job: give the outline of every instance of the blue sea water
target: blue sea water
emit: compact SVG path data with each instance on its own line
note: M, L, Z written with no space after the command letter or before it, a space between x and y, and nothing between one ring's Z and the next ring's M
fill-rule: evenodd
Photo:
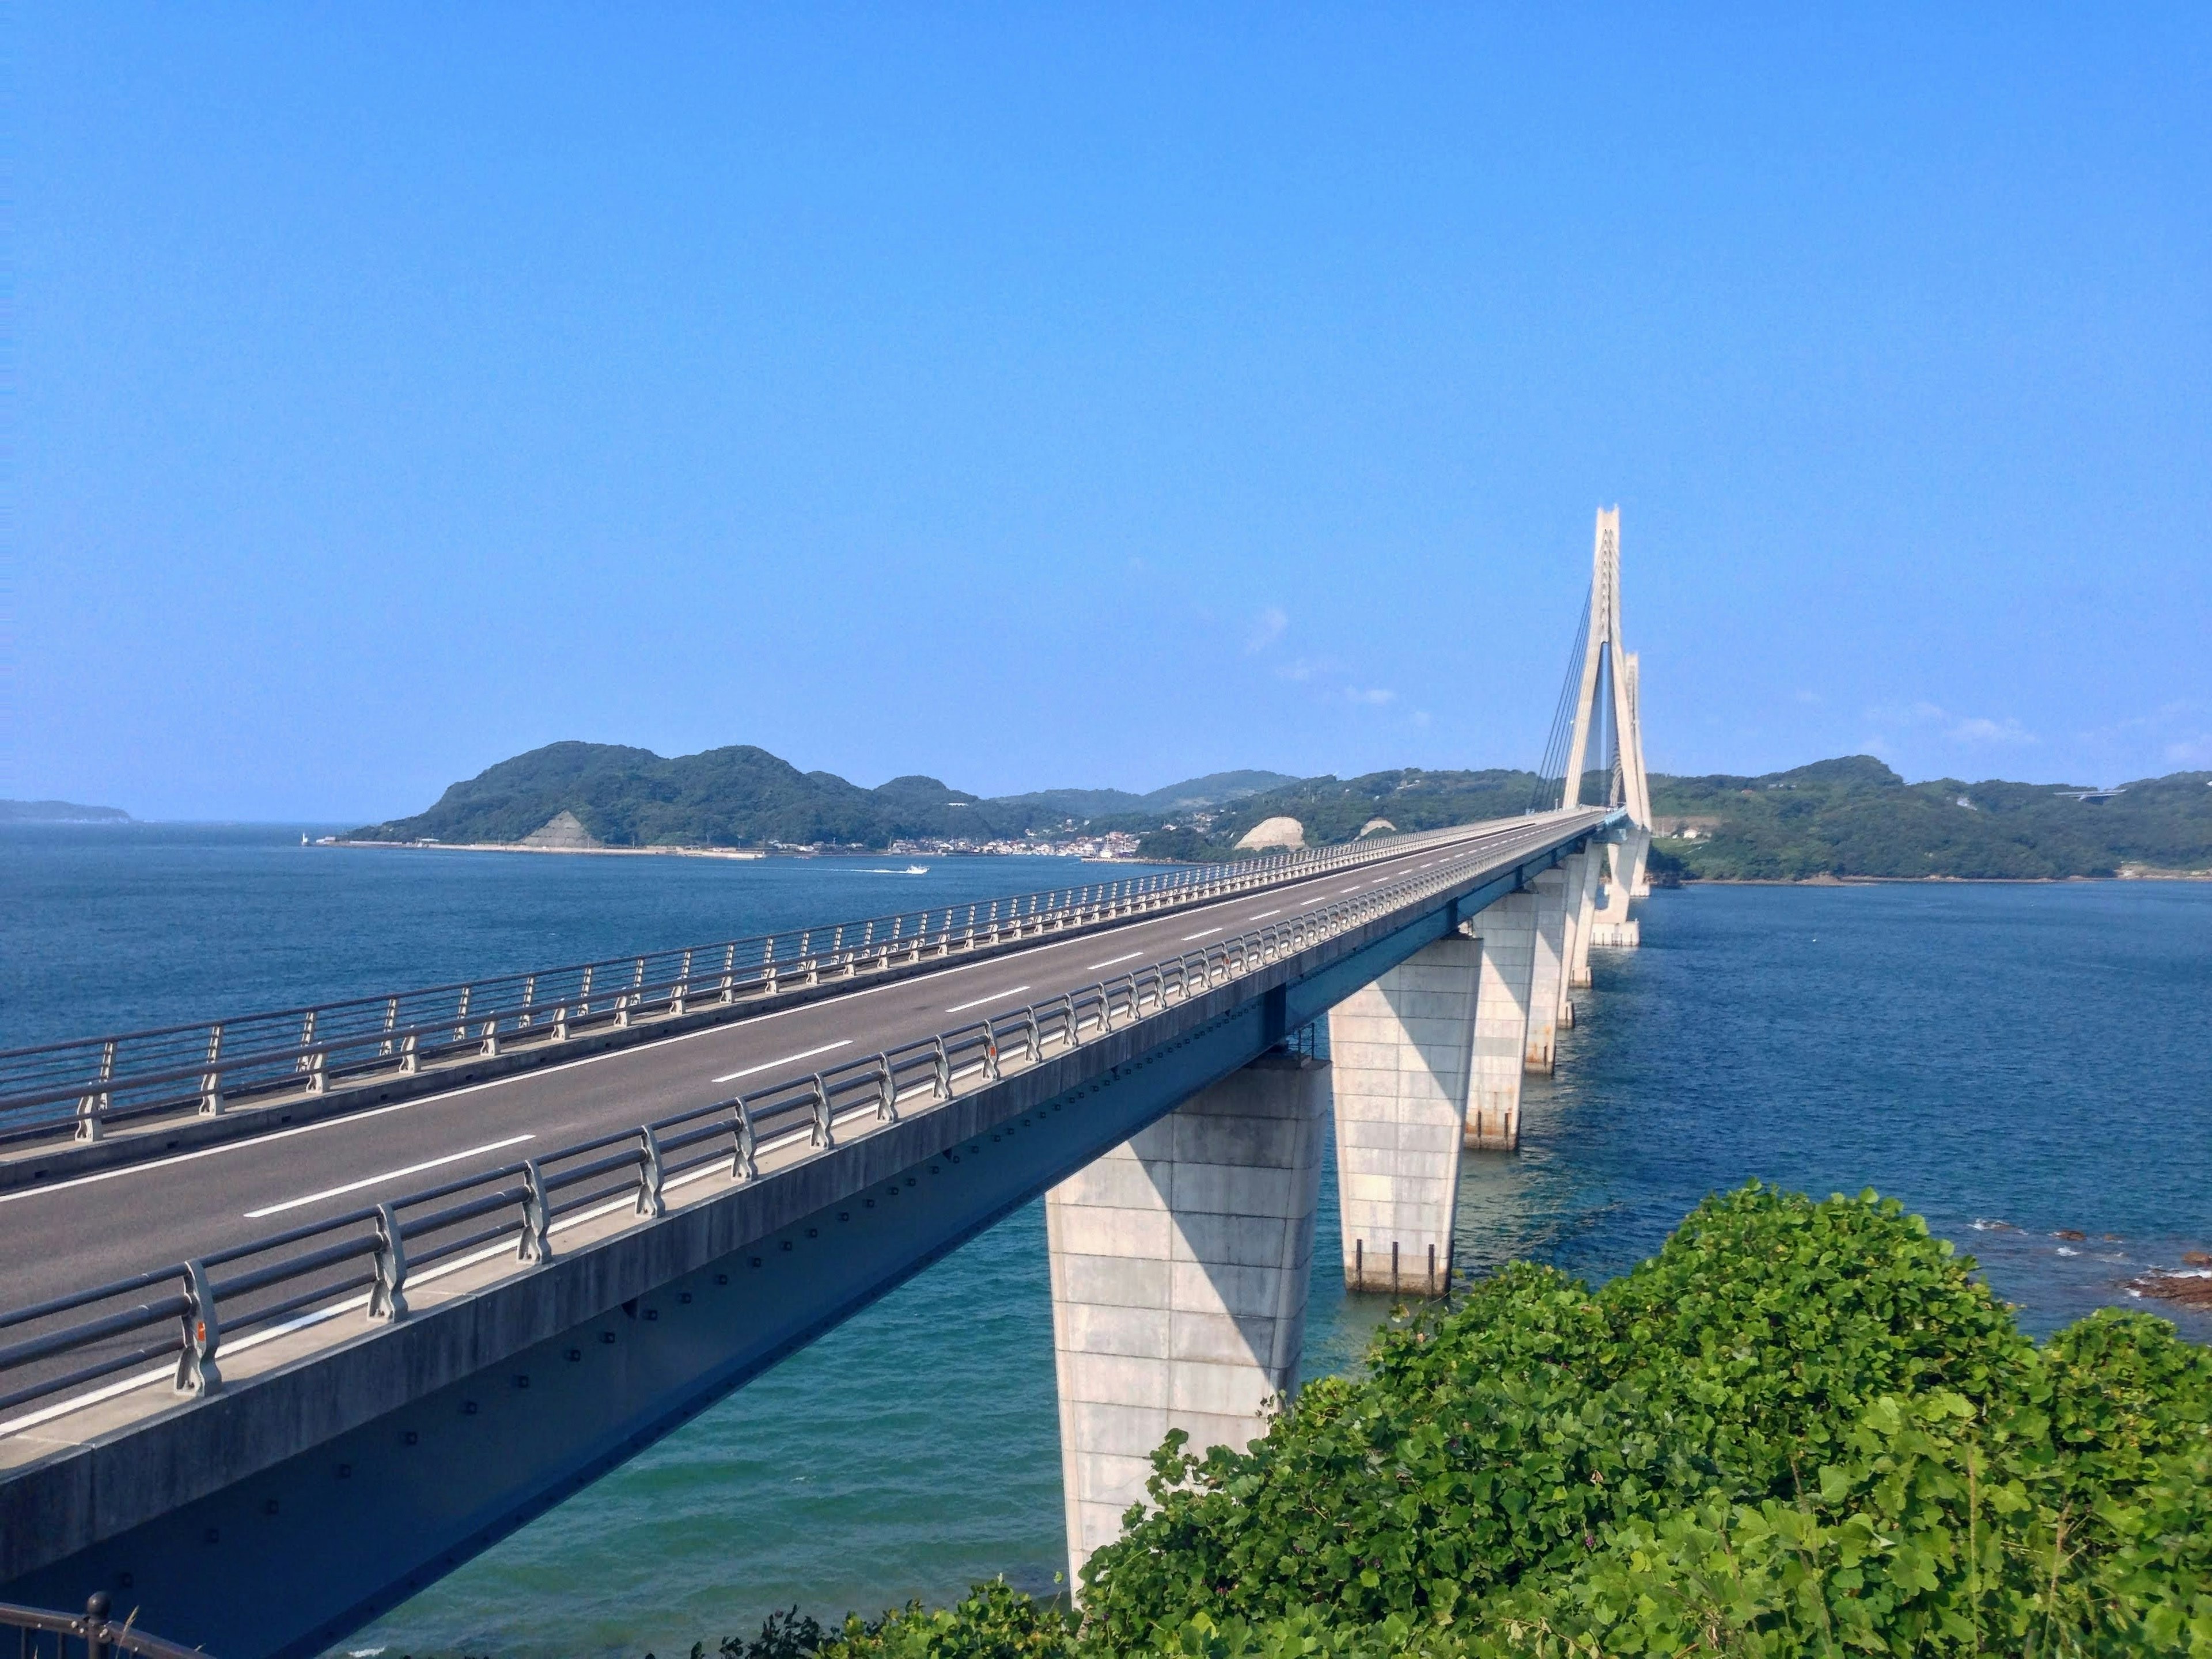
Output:
M1899 1197L1972 1255L2030 1329L2043 1332L2126 1295L2127 1279L2212 1238L2212 884L2110 883L2040 886L1707 887L1656 893L1644 908L1643 950L1601 954L1553 1079L1530 1079L1519 1155L1470 1155L1463 1172L1457 1261L1470 1270L1528 1255L1598 1279L1632 1265L1705 1194L1755 1177L1820 1193L1872 1186ZM918 1596L941 1601L992 1573L1044 1590L1063 1562L1049 1313L1041 1210L1033 1206L344 1644L397 1653L671 1653L755 1627L771 1608L796 1603L828 1619ZM905 860L698 861L300 848L297 829L141 826L0 830L0 1045L670 945L1097 878L1095 869L999 860L931 860L927 876L902 875ZM1326 1182L1306 1357L1308 1375L1352 1368L1386 1305L1342 1292L1332 1182ZM2179 1316L2189 1335L2212 1341L2212 1316Z

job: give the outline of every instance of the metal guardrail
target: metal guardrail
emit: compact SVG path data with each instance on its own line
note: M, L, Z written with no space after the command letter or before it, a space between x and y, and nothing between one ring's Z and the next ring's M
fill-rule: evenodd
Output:
M0 1413L161 1363L161 1372L131 1376L92 1394L0 1423L2 1434L169 1374L177 1393L197 1396L220 1386L219 1357L227 1340L253 1345L357 1309L372 1322L404 1319L407 1288L508 1252L524 1264L550 1261L556 1232L624 1209L641 1218L663 1215L670 1190L714 1178L738 1185L761 1179L761 1158L794 1147L803 1158L833 1147L842 1125L894 1121L911 1102L947 1102L968 1085L991 1083L1276 962L1460 881L1470 862L1492 860L1542 836L1526 827L1487 836L1425 870L1070 993L823 1070L220 1250L2 1315L0 1334L22 1333L0 1348Z
M812 986L1073 928L1102 925L1397 854L1454 831L1432 831L1328 848L956 905L201 1023L157 1028L0 1051L0 1146L63 1134L96 1141L113 1125L167 1112L218 1115L234 1103L293 1094L313 1095L459 1056L495 1054L520 1044L562 1044L580 1032L774 997L794 985Z
M135 1613L118 1624L110 1620L111 1601L106 1592L94 1592L81 1616L0 1602L0 1629L18 1632L17 1650L21 1659L111 1659L117 1654L133 1654L146 1659L205 1659L199 1650L187 1649L136 1628Z

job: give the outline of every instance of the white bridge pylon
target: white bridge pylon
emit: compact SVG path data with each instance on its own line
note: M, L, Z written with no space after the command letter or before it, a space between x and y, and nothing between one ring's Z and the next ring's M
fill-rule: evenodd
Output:
M1618 507L1596 512L1589 628L1577 697L1562 798L1565 810L1583 805L1585 766L1598 755L1592 738L1601 731L1609 732L1613 759L1598 804L1625 808L1632 823L1625 840L1610 848L1602 896L1593 921L1590 945L1631 948L1639 944L1639 924L1628 915L1629 899L1646 894L1645 867L1651 832L1651 814L1638 708L1638 657L1622 643L1620 514Z

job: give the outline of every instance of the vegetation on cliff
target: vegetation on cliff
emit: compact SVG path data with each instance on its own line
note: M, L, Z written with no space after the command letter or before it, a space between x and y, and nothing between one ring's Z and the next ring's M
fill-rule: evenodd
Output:
M2030 878L2113 875L2126 868L2203 871L2212 865L2212 773L2184 773L2130 784L2122 792L2088 800L2059 786L1945 779L1910 785L1877 759L1856 756L1763 776L1653 777L1654 869L1692 878L1783 880L1818 877Z
M1376 817L1405 832L1524 813L1540 792L1529 771L1398 769L1346 779L1243 771L1192 779L1141 796L1117 790L1060 789L986 799L917 775L866 789L827 772L804 772L763 750L741 744L670 759L639 748L562 742L512 758L448 789L427 812L353 832L362 839L515 843L569 812L587 836L607 847L818 845L879 848L899 838L981 841L1126 830L1150 859L1211 860L1231 855L1244 833L1269 817L1297 819L1310 845L1349 842ZM1685 878L1786 880L1826 877L2050 878L2114 874L2129 868L2200 871L2212 867L2212 773L2175 774L2090 800L2059 786L1948 780L1910 785L1877 759L1858 756L1754 777L1653 775L1655 874Z
M810 1639L833 1659L1104 1659L1112 1655L1241 1656L1958 1655L2212 1655L2212 1356L2148 1316L2101 1312L2035 1346L1946 1243L1873 1194L1818 1202L1754 1186L1705 1203L1638 1269L1596 1290L1549 1269L1520 1264L1476 1285L1458 1307L1407 1321L1377 1338L1364 1376L1313 1382L1249 1449L1193 1455L1172 1438L1155 1459L1154 1503L1086 1568L1083 1621L994 1584L949 1610L911 1607Z
M987 838L1054 831L1100 813L1151 814L1206 806L1288 781L1280 773L1236 772L1190 780L1141 796L1115 790L1056 790L988 800L924 775L903 776L869 789L824 771L804 772L757 746L734 745L672 758L635 747L562 741L515 757L452 787L426 812L352 831L356 839L457 843L516 843L568 811L592 839L609 847L813 845L881 848L902 837Z

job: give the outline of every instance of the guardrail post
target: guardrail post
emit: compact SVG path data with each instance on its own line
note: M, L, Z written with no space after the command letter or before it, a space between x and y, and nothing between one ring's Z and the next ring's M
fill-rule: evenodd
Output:
M999 1050L994 1030L987 1024L985 1033L985 1075L988 1081L995 1082L1001 1080Z
M726 1005L733 1002L735 998L734 981L734 958L736 945L733 942L726 948L726 958L720 984L720 1000Z
M319 1048L306 1058L307 1075L305 1085L307 1092L312 1095L319 1095L325 1092L328 1085L328 1052Z
M665 1176L660 1148L655 1131L648 1125L641 1127L641 1156L640 1183L635 1206L635 1214L658 1218L666 1214L663 1194Z
M453 1041L457 1044L466 1041L468 1017L473 986L464 986L461 991L455 1016L456 1023Z
M518 1260L543 1263L552 1259L550 1241L550 1200L538 1160L531 1158L525 1163L526 1190L523 1200L522 1230L518 1251Z
M688 993L688 983L691 970L693 951L686 950L683 954L677 983L672 992L669 1012L673 1016L680 1016L684 1012Z
M111 1097L105 1088L82 1097L79 1101L75 1139L79 1141L95 1141L104 1138L105 1127L104 1116ZM104 1042L98 1082L104 1085L112 1079L117 1043L114 1039Z
M404 1291L407 1273L403 1231L392 1205L385 1202L379 1205L375 1224L379 1245L374 1261L375 1279L370 1290L367 1316L371 1321L398 1322L405 1318L407 1310Z
M817 1072L811 1079L813 1093L813 1118L811 1146L824 1149L835 1147L834 1127L829 1093L820 1073Z
M499 1016L494 1015L481 1030L481 1054L486 1056L496 1056L501 1051L500 1039L498 1034Z
M741 1097L735 1103L733 1111L733 1154L731 1177L733 1182L751 1180L757 1178L755 1133L745 1102Z
M885 1052L878 1052L875 1057L878 1071L878 1121L894 1122L897 1121L897 1087L895 1073Z
M201 1100L199 1110L201 1115L220 1115L225 1109L221 1073L216 1064L220 1056L224 1027L218 1022L211 1027L204 1062L207 1067L201 1079Z
M111 1599L106 1591L95 1591L87 1599L83 1626L86 1659L107 1659L110 1650L108 1619L112 1606ZM27 1627L23 1633L23 1652L27 1659L35 1651L35 1641Z
M220 1324L210 1283L200 1261L192 1258L183 1264L184 1290L187 1305L181 1316L182 1344L174 1383L177 1392L200 1397L214 1392L221 1387L221 1376L216 1363L220 1335Z
M940 1101L949 1099L952 1093L951 1069L949 1057L941 1034L934 1041L934 1098Z
M1030 1004L1024 1010L1026 1022L1027 1051L1026 1058L1032 1063L1041 1062L1042 1057L1041 1029L1035 1006Z

